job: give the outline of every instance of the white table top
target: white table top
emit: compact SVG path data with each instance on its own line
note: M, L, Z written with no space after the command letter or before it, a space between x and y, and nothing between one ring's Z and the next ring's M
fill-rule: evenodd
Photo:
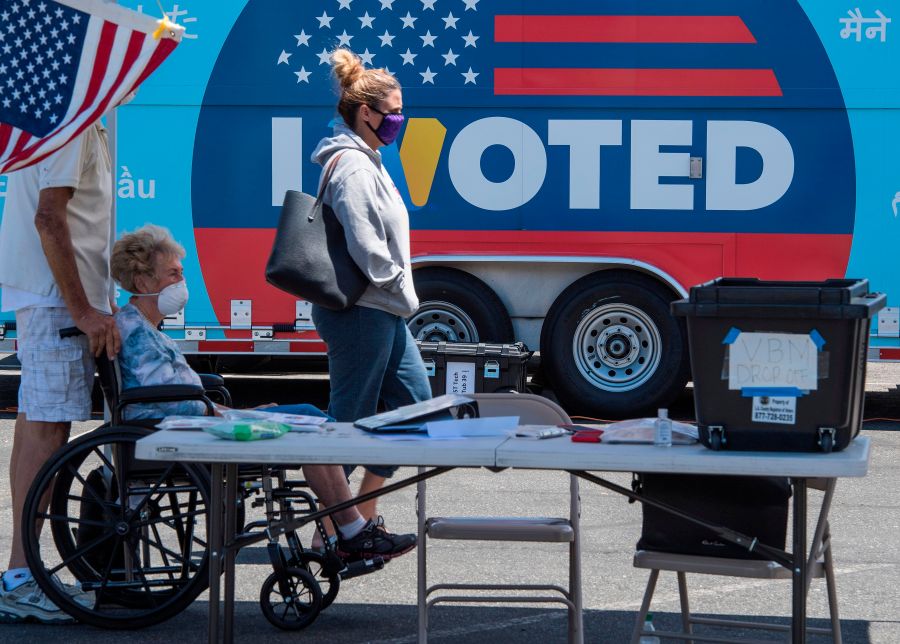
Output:
M290 433L276 439L252 441L233 441L217 438L205 432L196 430L161 430L137 442L136 455L140 459L212 463L295 464L346 464L428 466L493 467L496 459L496 448L506 440L506 436L500 436L448 441L386 441L346 423L331 423L326 426L330 430L317 433Z
M663 447L648 445L615 445L572 442L565 437L542 440L499 436L456 440L384 441L347 423L333 423L328 431L317 433L291 433L278 439L244 442L222 440L201 431L161 430L137 442L136 455L140 459L207 463L308 464L358 464L415 466L504 467L542 469L653 472L811 477L861 477L867 474L870 452L870 440L859 436L843 451L830 454L767 452L715 452L700 445Z
M808 477L863 477L867 474L870 452L870 440L866 437L857 437L844 451L828 454L808 453L714 451L699 444L662 447L643 445L576 443L562 438L534 441L510 439L498 448L496 466L518 468L681 473Z

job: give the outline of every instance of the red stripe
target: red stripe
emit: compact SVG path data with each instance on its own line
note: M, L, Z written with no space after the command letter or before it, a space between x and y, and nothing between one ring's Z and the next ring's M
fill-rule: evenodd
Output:
M132 91L137 87L152 73L156 70L159 66L177 46L177 42L170 38L160 39L157 47L151 56L143 72L129 90Z
M91 77L83 104L85 106L92 104L98 94L108 66L117 30L117 25L109 22L104 22L101 32Z
M900 349L893 348L880 348L879 353L879 360L900 360Z
M741 18L737 16L651 16L605 15L569 16L523 15L497 15L495 19L495 42L554 43L730 43L753 44L756 40Z
M773 70L767 69L587 69L565 68L496 68L494 72L494 95L548 95L552 96L571 95L594 96L782 96L782 91Z

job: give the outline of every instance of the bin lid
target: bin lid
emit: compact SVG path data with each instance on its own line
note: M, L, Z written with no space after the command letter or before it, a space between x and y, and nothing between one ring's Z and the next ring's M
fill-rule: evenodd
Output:
M673 314L681 316L761 318L850 319L870 318L886 305L886 295L879 293L870 293L868 279L832 279L821 281L768 281L755 278L719 278L709 282L691 287L688 298L672 302L671 309Z

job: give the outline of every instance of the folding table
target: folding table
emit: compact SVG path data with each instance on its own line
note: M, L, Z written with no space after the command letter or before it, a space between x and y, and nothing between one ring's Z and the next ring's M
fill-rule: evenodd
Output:
M591 471L725 474L790 477L794 483L793 553L783 553L782 562L793 569L792 642L805 643L807 544L807 478L865 477L868 469L870 446L868 438L857 438L845 451L829 454L804 454L769 452L714 452L699 445L667 447L574 443L564 438L544 440L504 437L473 438L453 441L384 441L344 423L335 423L319 434L292 433L273 441L235 442L218 439L199 431L161 430L137 442L136 455L139 459L204 463L212 465L212 485L211 508L225 507L224 526L222 512L209 512L210 581L209 642L219 641L219 579L224 565L224 641L232 642L235 555L239 548L267 538L237 539L234 518L238 464L333 464L356 463L433 467L423 473L403 479L380 490L269 530L280 534L323 515L461 467L515 468L569 471L583 479L633 498L634 492L593 475Z

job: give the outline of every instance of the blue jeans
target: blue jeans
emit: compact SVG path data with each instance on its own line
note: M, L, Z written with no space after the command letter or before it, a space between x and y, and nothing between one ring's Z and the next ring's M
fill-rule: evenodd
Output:
M367 307L355 306L343 311L335 311L313 306L312 317L319 335L327 343L330 383L330 397L328 414L340 422L349 422L376 414L379 398L390 409L432 398L426 370L418 349L403 319L390 313ZM379 476L390 477L397 470L397 466L366 466L367 470Z

